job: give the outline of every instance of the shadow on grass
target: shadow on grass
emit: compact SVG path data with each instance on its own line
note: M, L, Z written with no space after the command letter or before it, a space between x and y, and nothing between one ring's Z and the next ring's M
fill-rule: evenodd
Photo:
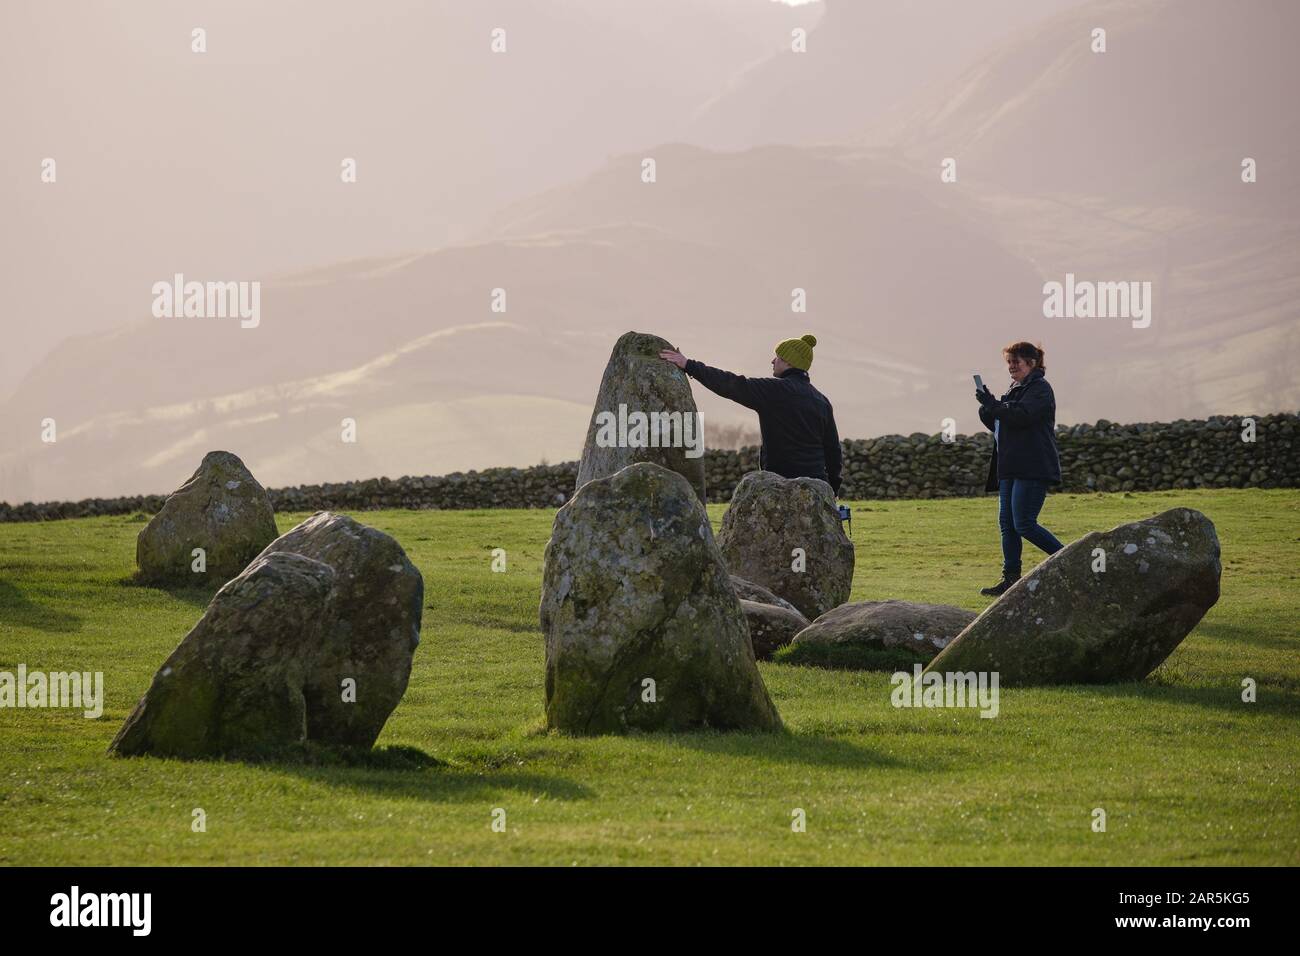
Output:
M931 758L923 764L900 759L844 740L785 731L761 734L728 733L713 731L699 731L677 734L660 734L646 735L646 739L719 757L738 757L776 763L800 764L830 768L859 769L883 768L938 769Z
M385 747L371 752L371 757L354 762L335 765L281 762L274 765L274 769L307 780L383 797L413 799L435 803L481 800L488 794L506 789L566 801L588 799L594 796L593 790L565 777L474 766L458 767L433 757L411 747Z
M33 601L18 587L6 581L0 581L0 612L6 621L15 625L53 633L71 633L81 630L83 620L80 616Z
M491 613L479 608L473 608L468 615L456 621L460 625L514 633L522 633L537 634L540 640L541 633L535 611L530 618L506 613ZM445 612L447 608L428 603L425 610L436 610Z
M1245 644L1262 649L1292 651L1300 650L1300 643L1294 635L1280 632L1274 633L1263 631L1257 627L1250 627L1224 622L1201 623L1197 628L1196 636L1223 640L1227 642Z
M283 767L297 776L312 781L383 797L414 799L435 803L465 802L485 799L486 795L504 790L513 790L532 795L543 795L550 799L569 801L593 798L595 793L585 786L566 778L540 774L495 772L485 773L471 770L442 767L436 772L360 772L356 770L327 772L309 772L306 768Z
M674 732L659 731L649 732L634 731L627 734L573 734L545 729L545 719L541 718L524 731L528 738L556 738L573 742L617 739L667 747L677 747L724 758L756 759L772 763L787 763L853 769L880 768L884 767L929 770L944 770L931 756L923 762L903 760L840 739L809 733L793 733L788 727L772 732L728 731L704 728Z
M117 583L121 586L155 591L198 608L206 608L221 586L182 586L144 580L133 574L119 579Z
M567 778L537 773L523 773L490 765L455 766L415 747L398 745L371 749L327 747L311 744L262 753L220 758L198 758L195 762L237 762L269 772L291 776L311 782L386 797L424 800L435 803L480 800L487 794L507 789L562 800L588 799L595 795L590 789ZM152 758L135 756L124 759L135 760Z

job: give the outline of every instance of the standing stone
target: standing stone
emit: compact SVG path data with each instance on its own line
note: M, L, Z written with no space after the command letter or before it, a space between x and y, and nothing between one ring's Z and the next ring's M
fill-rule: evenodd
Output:
M330 597L335 575L332 569L317 561L288 553L273 553L257 559L216 593L202 618L167 659L109 747L109 752L125 756L147 754L188 758L270 752L307 740L307 711L303 688L321 642L321 624L331 615Z
M854 549L842 526L832 489L825 481L809 478L786 479L769 471L748 472L736 486L717 539L730 573L766 588L789 603L810 620L849 600L853 577Z
M861 669L884 669L909 668L915 663L928 663L977 617L976 613L952 606L888 600L843 604L818 617L808 628L797 634L790 648L779 657L782 663Z
M741 599L740 604L750 632L751 643L756 659L769 661L779 649L789 645L798 633L809 626L808 620L792 607Z
M699 729L775 730L781 722L758 672L744 616L724 566L703 505L685 477L658 465L644 462L628 466L612 476L588 481L557 514L545 555L540 620L546 643L546 720L548 728L580 734Z
M201 464L185 484L166 498L161 509L137 536L138 579L146 582L194 585L220 585L237 575L278 533L269 495L236 455L221 450L206 453ZM193 570L195 548L205 551L205 571L200 573Z
M217 592L201 620L170 656L110 747L112 753L199 756L254 754L303 742L370 748L406 689L422 613L423 578L393 538L344 516L320 512L276 540L241 573Z
M926 672L997 671L1003 686L1141 681L1162 663L1218 600L1221 570L1219 542L1212 521L1196 510L1179 508L1104 532L1091 532L1050 557L998 599L933 660Z
M370 748L406 690L415 650L419 642L423 603L423 579L395 538L343 515L320 511L267 546L262 555L278 552L296 553L329 565L335 572L333 595L334 611L323 632L321 648L310 669L304 689L308 714L308 738ZM355 701L344 700L345 680L354 681Z
M652 334L628 332L618 339L605 370L591 418L575 487L580 488L593 479L611 476L628 465L644 461L652 462L685 476L702 503L706 500L702 426L686 373L658 357L660 351L674 348L668 341ZM627 421L626 435L620 435L619 422ZM646 425L638 432L634 424L643 417ZM658 442L660 447L651 447L650 441Z

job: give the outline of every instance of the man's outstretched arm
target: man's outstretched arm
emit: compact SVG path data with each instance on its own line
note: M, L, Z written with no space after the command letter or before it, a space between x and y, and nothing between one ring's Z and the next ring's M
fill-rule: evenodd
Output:
M766 396L766 385L771 379L755 379L708 366L696 360L689 360L679 352L672 350L660 351L660 357L674 364L714 393L752 409L759 410Z

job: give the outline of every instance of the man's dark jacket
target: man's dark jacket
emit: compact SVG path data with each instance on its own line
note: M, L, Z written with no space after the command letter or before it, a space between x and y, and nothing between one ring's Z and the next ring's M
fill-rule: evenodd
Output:
M842 451L831 404L811 383L807 371L791 368L777 377L751 378L708 366L696 360L688 360L684 370L712 392L758 412L762 443L759 467L787 478L810 477L827 481L837 494L841 485Z
M978 416L990 431L994 430L994 421L999 423L986 483L986 491L998 491L1000 480L1017 478L1043 480L1053 484L1061 483L1061 472L1055 434L1055 405L1054 392L1044 376L1044 370L1036 368L1021 382L1013 385L997 402L990 398L981 403Z

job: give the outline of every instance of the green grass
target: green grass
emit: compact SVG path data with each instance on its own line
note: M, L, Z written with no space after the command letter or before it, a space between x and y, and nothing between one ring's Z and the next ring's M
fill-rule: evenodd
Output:
M109 759L104 749L166 655L201 615L208 596L129 584L139 520L120 517L0 526L0 669L103 671L108 705L99 721L68 710L0 710L0 864L591 864L1300 864L1300 641L1297 637L1300 493L1226 490L1050 497L1043 520L1064 540L1184 504L1208 513L1219 529L1224 559L1222 599L1159 671L1142 684L1002 690L999 718L982 720L974 710L900 710L889 706L889 674L763 664L760 669L789 729L785 735L697 734L581 739L541 733L543 646L537 623L541 561L553 514L544 511L378 512L355 516L396 536L425 577L427 607L409 690L384 730L377 759L351 765ZM999 576L994 500L855 502L856 571L853 600L899 598L983 608L977 589ZM508 572L489 572L493 547L507 549ZM1258 702L1242 703L1241 681L1258 681ZM207 814L207 833L191 833L191 810ZM791 830L791 809L807 811L807 832ZM1108 813L1107 833L1090 829L1096 806ZM493 808L506 810L506 833L490 829ZM305 516L280 515L281 531Z

